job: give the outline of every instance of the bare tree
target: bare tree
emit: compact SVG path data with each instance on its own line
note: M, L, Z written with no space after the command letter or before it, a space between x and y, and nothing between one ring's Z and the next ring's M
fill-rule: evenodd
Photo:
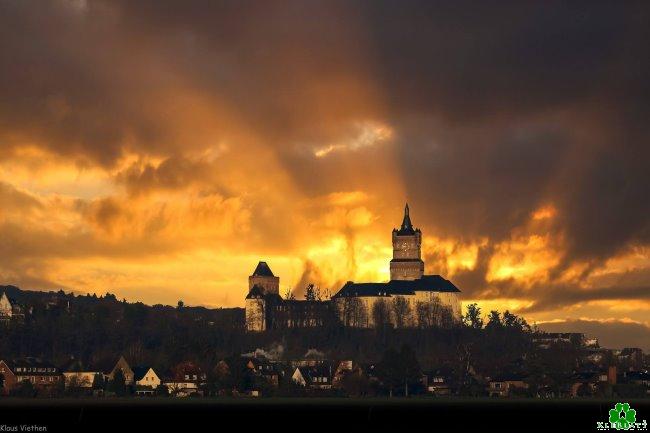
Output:
M411 306L406 298L398 296L393 299L391 307L392 307L393 318L396 328L405 328L410 324L411 320Z
M363 302L358 297L344 297L342 302L343 302L342 312L343 318L343 322L346 326L357 327L367 327L367 310Z
M374 325L376 329L380 330L384 330L390 323L390 309L385 299L379 299L375 301L372 307L372 316Z
M415 306L417 326L424 329L433 327L435 323L434 309L430 302L418 301Z
M287 288L283 296L285 300L294 300L295 298L295 297L290 287L287 287Z

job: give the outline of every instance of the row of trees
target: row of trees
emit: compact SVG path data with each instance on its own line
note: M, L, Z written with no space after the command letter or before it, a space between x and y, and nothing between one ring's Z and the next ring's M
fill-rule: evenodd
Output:
M454 323L451 309L447 306L442 304L438 298L434 297L428 301L416 301L413 307L407 298L400 296L373 299L368 306L361 297L345 297L337 300L341 313L341 319L344 325L350 327L372 327L379 330L384 330L389 327L394 327L399 329L417 327L423 329L437 327L451 327Z

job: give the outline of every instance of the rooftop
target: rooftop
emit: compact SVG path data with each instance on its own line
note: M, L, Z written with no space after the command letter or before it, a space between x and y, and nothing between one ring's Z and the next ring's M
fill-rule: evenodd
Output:
M260 261L255 269L253 273L253 276L255 276L274 277L274 275L267 263L264 261Z
M424 275L421 279L413 280L393 280L383 283L355 283L349 280L332 298L355 296L385 296L389 297L395 295L412 295L419 291L450 292L460 292L460 290L452 283L439 275Z

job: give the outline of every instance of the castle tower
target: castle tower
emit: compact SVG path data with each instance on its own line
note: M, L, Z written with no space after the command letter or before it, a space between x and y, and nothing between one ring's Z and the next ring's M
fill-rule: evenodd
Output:
M424 264L421 258L421 233L420 229L414 229L412 225L409 213L408 202L405 207L403 221L400 229L393 229L392 235L393 253L393 258L390 263L390 270L391 280L414 280L422 278L424 270Z
M245 303L246 327L248 331L263 331L267 329L267 324L269 318L268 312L273 296L279 297L279 277L275 276L266 262L260 261L251 276L249 276L249 292L246 298Z
M279 294L279 277L275 276L266 262L260 261L251 276L249 276L249 291L253 289L254 286L259 286L262 290L264 294Z

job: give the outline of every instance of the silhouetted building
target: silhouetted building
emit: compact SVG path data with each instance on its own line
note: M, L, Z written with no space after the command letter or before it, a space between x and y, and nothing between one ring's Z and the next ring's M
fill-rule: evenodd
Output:
M310 327L321 326L328 320L336 316L345 326L360 327L370 327L384 322L398 327L431 326L460 321L461 309L459 297L460 290L452 283L439 275L424 275L424 263L421 258L422 233L420 229L413 227L407 203L401 227L392 231L393 258L390 262L391 281L379 283L356 283L349 281L332 297L332 301L283 299L279 294L279 278L275 276L266 262L260 262L249 279L249 292L246 298L246 326L248 331L260 331L290 327Z

